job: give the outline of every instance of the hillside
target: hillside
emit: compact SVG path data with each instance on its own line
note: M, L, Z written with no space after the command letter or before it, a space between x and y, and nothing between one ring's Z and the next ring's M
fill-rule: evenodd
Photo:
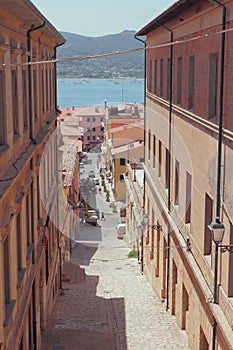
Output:
M143 78L144 64L144 52L142 51L99 58L76 61L72 61L58 64L58 77L86 77L109 78L123 76ZM99 37L88 37L72 33L65 32L61 32L67 42L57 50L57 58L68 58L106 53L143 47L143 44L134 38L135 31L126 30L121 33L115 34L111 34Z

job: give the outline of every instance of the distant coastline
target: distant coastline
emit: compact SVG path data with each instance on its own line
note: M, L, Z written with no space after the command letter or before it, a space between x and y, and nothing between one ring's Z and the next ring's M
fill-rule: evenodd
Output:
M66 43L58 48L57 54L57 58L64 62L57 62L57 74L58 78L79 78L102 79L125 78L135 78L142 79L144 76L144 50L135 51L133 50L143 48L143 44L137 41L134 36L135 32L126 30L117 34L107 35L103 37L85 37L74 33L60 32L66 40ZM108 56L103 55L107 53L118 53ZM71 58L84 57L78 61ZM88 56L99 56L94 59L88 58ZM127 51L123 54L117 54L121 51Z

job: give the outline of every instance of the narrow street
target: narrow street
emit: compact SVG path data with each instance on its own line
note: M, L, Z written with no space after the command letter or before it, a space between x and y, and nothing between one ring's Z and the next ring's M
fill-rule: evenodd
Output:
M145 276L140 273L140 266L137 259L128 258L127 255L130 250L123 241L116 238L116 226L119 221L119 214L113 214L104 198L104 193L95 195L97 208L105 213L105 220L98 219L98 226L91 226L84 223L80 223L80 232L73 250L70 270L65 271L65 277L63 281L63 293L59 295L56 307L53 314L49 317L46 328L43 333L42 349L47 350L146 350L172 349L177 350L189 350L186 333L180 330L174 317L167 313L164 305L155 295ZM87 174L89 167L95 171L95 154L91 155L92 161L86 166L85 173Z

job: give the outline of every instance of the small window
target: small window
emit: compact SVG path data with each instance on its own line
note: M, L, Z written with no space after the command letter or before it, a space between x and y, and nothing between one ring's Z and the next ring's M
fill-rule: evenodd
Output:
M123 166L126 164L125 158L120 158L120 165Z
M157 92L157 60L155 60L154 63L154 94L158 93Z
M190 173L186 172L186 208L185 223L188 224L190 223L191 219L191 193L192 181L192 177Z
M178 105L181 104L182 98L182 57L178 57L177 66L177 103Z
M104 132L104 127L101 127L100 130L102 132Z
M195 61L194 56L190 56L189 59L189 77L188 94L188 106L189 110L193 110L194 104L194 88L195 70Z
M148 159L150 160L151 146L151 130L148 130Z
M90 132L90 128L88 126L87 131L88 132Z
M167 98L169 101L170 97L170 73L171 69L170 64L171 62L170 57L167 61Z
M96 136L93 136L93 140L96 140Z
M179 171L180 173L179 166L179 162L176 158L175 163L175 197L174 202L175 200L175 205L178 205L179 203Z
M163 95L163 59L160 59L160 97L164 96Z
M90 122L90 118L87 118L87 122Z
M204 231L204 255L208 255L211 254L211 234L209 229L208 226L211 222L212 221L213 207L213 202L212 198L207 194L209 193L205 193L205 212Z
M96 127L93 127L92 130L94 133L96 131Z
M96 118L94 116L92 120L94 122L96 122Z
M157 136L153 135L153 168L155 168L156 154L156 137Z
M158 154L159 152L158 157L159 165L158 172L158 176L161 177L161 173L162 161L162 144L160 140L159 141L159 148L158 152L159 150Z
M90 140L90 136L87 136L87 140Z
M217 111L217 97L218 77L218 56L216 55L211 55L210 57L209 70L209 119L214 122L216 121Z
M124 175L122 175L124 174L120 175L120 182L124 182Z

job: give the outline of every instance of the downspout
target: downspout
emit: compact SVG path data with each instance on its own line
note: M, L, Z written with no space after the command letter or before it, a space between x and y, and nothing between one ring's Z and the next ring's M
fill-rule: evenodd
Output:
M57 192L57 245L59 257L59 288L61 292L63 290L62 277L62 257L60 241L60 232L59 211L59 207L60 209L59 202L59 186L58 165L59 165L58 158L58 150L60 139L60 121L57 121L57 125L56 146L56 172ZM54 63L54 86L55 102L54 100L55 106L55 110L58 115L61 113L58 109L57 102L57 72L56 61ZM54 59L56 60L57 56L57 47L58 47L64 44L64 42L60 43L62 44L56 44L54 48Z
M28 58L28 81L28 85L29 105L29 137L34 145L36 142L34 138L33 137L33 124L32 105L32 83L31 78L32 80L31 73L31 33L45 26L45 21L40 25L36 27L33 27L27 31L27 48L29 53Z
M221 183L221 169L222 147L222 142L223 120L223 101L224 79L224 72L225 50L225 38L226 18L226 14L227 8L223 4L216 0L209 0L209 1L222 8L222 29L221 48L220 71L220 81L219 104L219 117L218 140L218 148L217 171L217 178L216 201L216 218L220 218L221 200L221 195L220 191ZM215 243L215 256L214 279L214 303L217 304L217 285L218 263L218 245L219 244ZM212 324L213 328L212 341L212 350L215 350L216 340L216 334L217 322L214 316Z
M146 131L146 77L147 73L146 66L147 60L146 41L143 40L137 37L136 33L134 36L136 40L137 40L143 43L144 45L145 50L144 51L144 162L145 160L145 149ZM144 230L144 226L143 228L141 240L141 273L143 273L143 267L144 261L143 254L143 244L144 244L143 240ZM144 181L143 187L144 185L143 202L143 216L144 216L145 200L145 175L144 173L144 178L143 183ZM144 217L143 218L143 223L144 221Z
M171 205L171 146L172 124L172 95L173 73L173 39L174 35L172 30L164 25L157 22L158 25L162 27L166 30L170 32L170 64L169 71L170 69L169 90L169 123L168 140L169 138L168 145L168 212L170 215ZM166 310L168 310L169 306L169 287L170 267L170 234L171 234L170 230L171 230L170 222L168 219L167 230L167 265L166 286Z
M56 112L60 114L60 111L58 110L57 101L57 68L56 66L57 64L55 60L54 67L54 86L55 90L54 88L55 94L55 106ZM54 58L56 61L57 55L57 47L58 47L64 44L64 42L60 43L62 44L57 44L54 48Z

